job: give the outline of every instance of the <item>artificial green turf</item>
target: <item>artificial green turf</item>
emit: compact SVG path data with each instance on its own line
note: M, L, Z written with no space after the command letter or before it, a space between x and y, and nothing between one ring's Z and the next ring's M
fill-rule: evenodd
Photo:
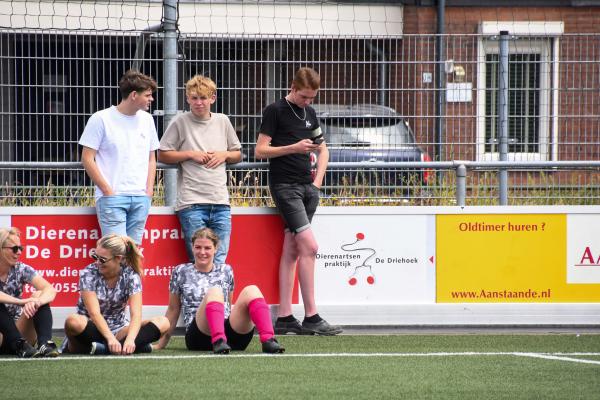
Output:
M600 352L600 335L416 335L309 337L282 336L279 341L286 346L288 355L266 357L238 358L230 356L185 359L121 358L91 357L85 360L71 359L67 355L55 360L0 361L1 399L55 399L78 398L82 399L159 398L177 399L217 397L227 399L358 399L483 399L594 399L600 392L600 365L508 355L396 356L360 357L356 356L292 357L296 354L355 353L510 352ZM182 338L175 338L166 350L154 352L151 356L172 356L198 354L185 351ZM259 353L260 349L256 337L246 352L233 354ZM569 356L586 360L598 360L598 356Z

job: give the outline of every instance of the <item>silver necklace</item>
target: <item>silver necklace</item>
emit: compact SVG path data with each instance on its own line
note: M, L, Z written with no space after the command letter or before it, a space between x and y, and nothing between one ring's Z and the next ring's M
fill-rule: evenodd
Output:
M297 115L289 101L288 102L287 98L284 98L286 102L292 111L293 113L299 120L304 121L306 120L306 108L303 108L304 113L304 117L302 119L301 117Z

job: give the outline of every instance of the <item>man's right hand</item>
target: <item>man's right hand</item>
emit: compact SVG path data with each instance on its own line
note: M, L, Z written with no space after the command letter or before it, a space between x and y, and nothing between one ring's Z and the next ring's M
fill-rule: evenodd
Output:
M198 163L199 164L204 164L206 163L212 158L210 154L207 153L202 151L192 151L191 154L192 152L190 159Z
M295 146L296 153L303 154L308 154L315 151L319 148L320 144L315 144L309 139L303 139L292 146Z

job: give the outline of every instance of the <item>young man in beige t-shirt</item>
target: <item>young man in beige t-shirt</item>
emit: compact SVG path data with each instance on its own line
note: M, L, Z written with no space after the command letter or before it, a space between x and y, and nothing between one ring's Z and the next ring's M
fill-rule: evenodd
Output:
M177 181L178 190L175 210L180 221L189 258L193 260L191 238L196 230L205 227L212 229L219 237L220 244L214 259L215 264L224 263L227 255L231 230L231 216L227 186L226 163L236 163L241 161L241 144L228 117L224 114L211 112L210 108L216 99L216 84L208 77L196 75L186 83L186 98L191 110L177 116L171 121L160 142L158 160L165 163L178 164Z

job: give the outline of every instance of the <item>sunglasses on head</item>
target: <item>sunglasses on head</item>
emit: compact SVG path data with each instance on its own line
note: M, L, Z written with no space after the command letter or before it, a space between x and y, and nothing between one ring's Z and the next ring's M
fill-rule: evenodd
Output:
M24 249L24 247L19 245L15 245L15 246L6 247L2 247L6 249L11 249L14 254L16 254L20 251L22 252Z
M90 253L91 258L100 263L100 264L104 264L109 261L116 257L108 258L107 258L97 255L94 250L91 250Z

